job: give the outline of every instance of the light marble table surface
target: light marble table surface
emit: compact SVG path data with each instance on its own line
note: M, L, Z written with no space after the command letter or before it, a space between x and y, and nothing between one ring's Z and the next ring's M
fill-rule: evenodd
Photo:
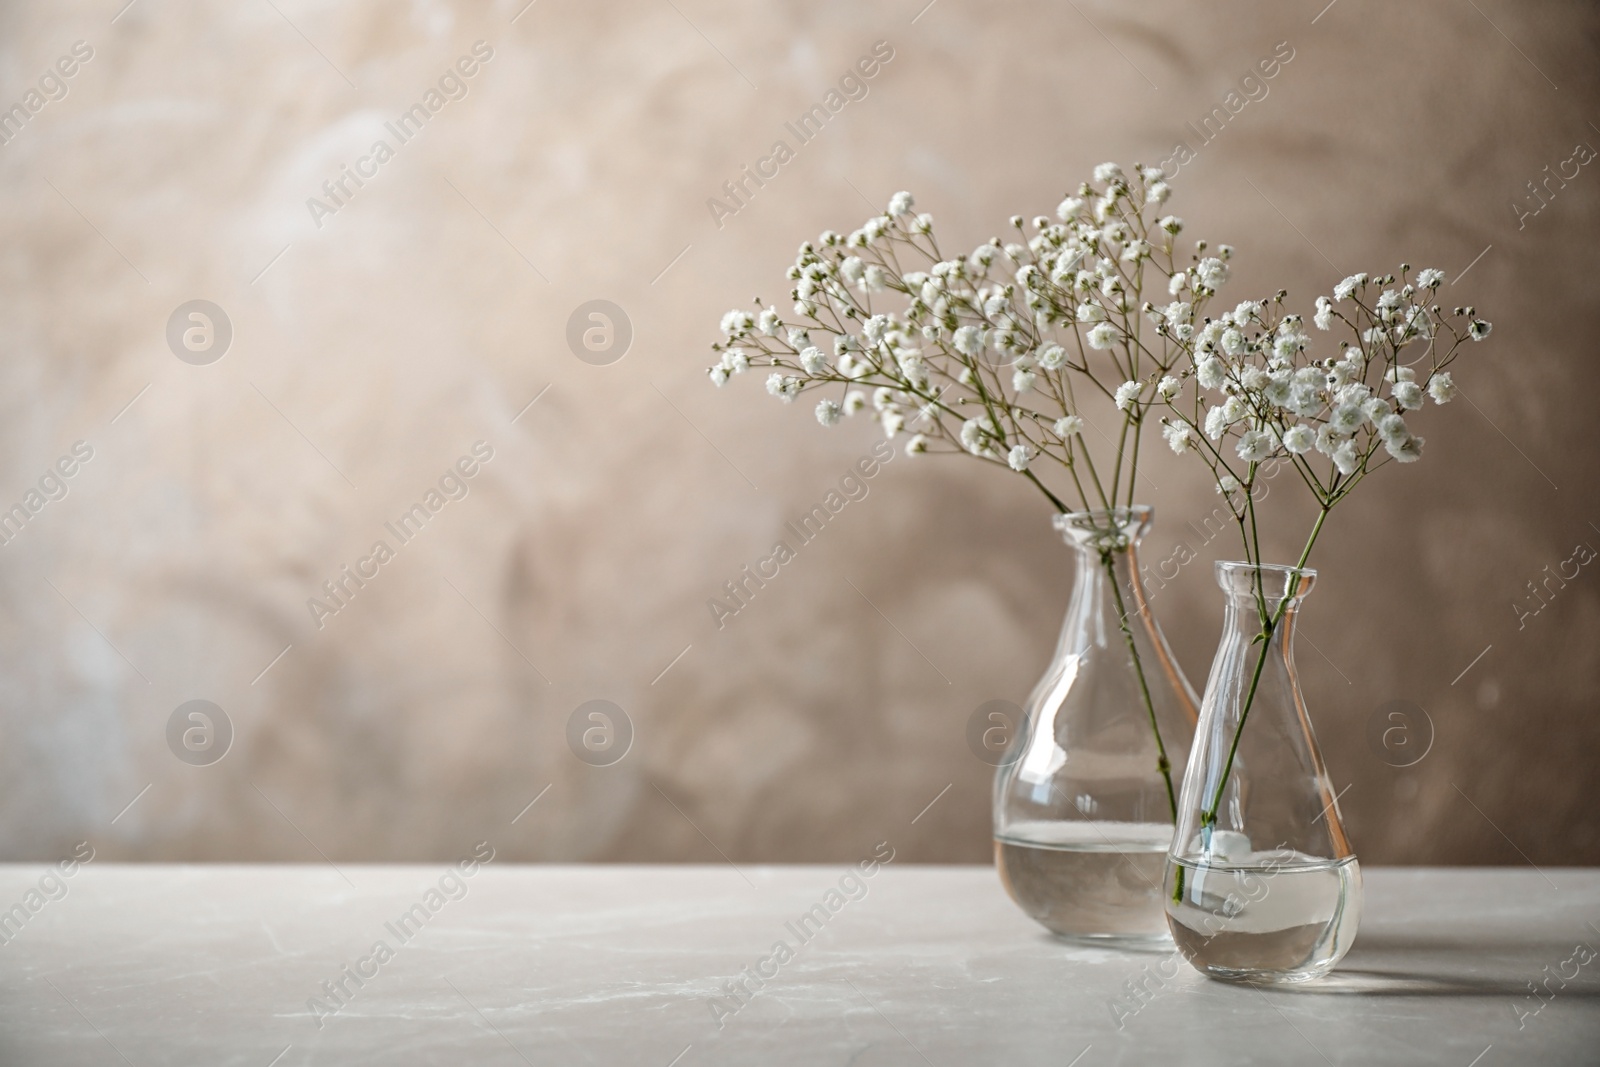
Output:
M436 1064L623 1064L688 1067L710 1064L968 1065L1435 1064L1600 1064L1600 881L1596 869L1368 870L1364 919L1355 948L1332 977L1310 987L1266 992L1204 980L1168 953L1134 954L1070 946L1045 935L1010 904L991 868L889 865L858 881L847 867L479 865L468 878L446 865L235 866L117 865L96 861L52 880L43 866L0 865L0 909L21 904L0 925L0 1065L175 1065L264 1067ZM753 976L737 1000L727 990L746 968ZM827 922L794 926L819 904Z

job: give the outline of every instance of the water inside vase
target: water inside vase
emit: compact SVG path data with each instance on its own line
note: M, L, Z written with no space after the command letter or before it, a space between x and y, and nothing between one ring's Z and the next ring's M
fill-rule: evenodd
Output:
M1361 876L1357 859L1327 860L1292 852L1274 852L1219 866L1196 860L1176 860L1167 871L1166 911L1175 945L1194 967L1218 979L1274 984L1306 981L1325 975L1344 954L1359 925Z
M1056 934L1066 938L1160 944L1170 938L1162 907L1162 875L1172 832L1171 824L1039 820L1014 822L995 838L996 865L1006 890L1027 915Z

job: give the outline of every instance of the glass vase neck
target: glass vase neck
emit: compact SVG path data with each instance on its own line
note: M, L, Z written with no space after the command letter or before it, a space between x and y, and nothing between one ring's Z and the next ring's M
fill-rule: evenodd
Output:
M1218 585L1227 594L1229 611L1243 607L1264 607L1270 617L1280 611L1286 615L1298 609L1315 584L1318 575L1315 569L1272 564L1257 565L1239 561L1218 561L1215 565L1215 574Z
M1143 504L1116 508L1061 513L1054 516L1053 523L1068 545L1086 550L1113 551L1136 547L1149 530L1153 519L1153 509Z

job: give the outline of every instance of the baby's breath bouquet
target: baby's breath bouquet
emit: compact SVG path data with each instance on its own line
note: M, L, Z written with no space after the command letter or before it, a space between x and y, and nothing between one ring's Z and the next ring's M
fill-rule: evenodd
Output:
M867 409L889 439L906 436L906 452L959 454L1028 479L1058 512L1106 516L1101 561L1111 575L1113 550L1127 547L1111 516L1135 503L1139 455L1151 406L1180 386L1174 368L1192 353L1193 323L1228 277L1226 245L1210 256L1203 240L1185 257L1174 245L1185 224L1161 209L1171 191L1159 168L1136 166L1132 178L1109 162L1059 203L1054 217L1011 218L1014 240L993 239L962 255L941 250L930 215L915 212L911 193L896 193L885 210L846 236L831 231L803 244L790 270L792 317L756 300L751 311L735 309L723 316L719 360L707 372L717 387L749 369L765 370L767 391L784 403L814 393L816 420L829 428ZM1171 770L1120 585L1112 574L1117 613L1156 740L1171 813L1177 813ZM1157 313L1152 297L1167 303L1166 319Z
M1445 405L1458 394L1450 368L1465 342L1485 339L1492 328L1472 307L1456 307L1448 314L1435 301L1444 276L1438 269L1412 270L1402 263L1399 275L1351 275L1335 286L1332 296L1317 296L1312 322L1318 331L1343 331L1336 354L1314 358L1304 317L1282 311L1288 293L1280 290L1270 301L1247 301L1193 330L1170 325L1190 319L1187 310L1156 309L1156 329L1186 351L1176 387L1161 390L1163 434L1174 453L1196 455L1206 466L1238 529L1247 564L1264 564L1255 492L1262 479L1287 464L1317 504L1316 516L1292 570L1304 570L1329 513L1374 471L1391 463L1412 463L1421 458L1424 443L1407 420L1427 404ZM1270 604L1257 571L1253 585L1260 645L1232 746L1213 795L1199 813L1202 828L1214 825L1274 632L1292 598Z
M1187 353L1179 330L1155 329L1149 295L1182 296L1187 326L1228 278L1228 247L1209 257L1205 241L1180 265L1174 242L1184 222L1159 210L1171 192L1159 168L1138 167L1133 181L1115 164L1105 164L1058 207L1055 219L1012 217L1018 240L992 239L966 254L944 255L929 215L914 213L911 194L896 193L886 211L847 236L830 231L802 245L791 269L793 317L787 320L773 306L727 312L721 324L726 340L711 347L722 355L708 373L717 386L749 368L768 369L767 391L784 402L817 392L816 419L829 427L869 406L888 438L909 434L908 452L956 452L1021 473L1063 513L1133 503L1146 402L1177 383L1168 373ZM1086 444L1084 407L1103 400L1115 407L1115 425L1097 449Z
M1335 353L1317 352L1303 317L1283 311L1287 293L1241 304L1192 330L1171 329L1166 308L1156 326L1186 350L1174 388L1161 392L1163 435L1174 452L1198 456L1226 503L1240 534L1245 561L1217 564L1218 582L1229 597L1221 641L1212 666L1166 869L1168 921L1179 949L1202 973L1228 980L1289 984L1319 977L1335 967L1354 941L1360 913L1360 869L1338 812L1338 798L1318 750L1294 665L1292 642L1298 608L1316 577L1306 566L1331 511L1381 466L1417 462L1425 444L1412 425L1425 406L1448 404L1458 393L1450 368L1466 343L1487 337L1491 327L1469 306L1446 312L1437 302L1443 272L1401 265L1398 275L1351 275L1315 303L1312 326L1344 334ZM1263 559L1259 487L1286 465L1316 504L1316 513L1296 561L1285 567Z

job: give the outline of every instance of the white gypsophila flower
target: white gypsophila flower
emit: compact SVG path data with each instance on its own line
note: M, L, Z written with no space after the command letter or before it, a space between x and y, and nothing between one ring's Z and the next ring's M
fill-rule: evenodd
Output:
M1488 321L1475 319L1469 324L1468 331L1470 338L1475 341L1480 341L1488 336L1492 328L1492 324Z
M1391 388L1391 395L1397 407L1403 410L1411 410L1421 407L1423 402L1423 392L1421 386L1414 381L1404 380L1395 383Z
M866 265L863 260L855 256L848 256L840 263L839 272L845 279L853 284L859 284Z
M1061 345L1050 342L1039 349L1037 356L1039 366L1048 371L1059 370L1066 362L1066 352Z
M1416 284L1419 289L1428 288L1435 288L1443 282L1445 276L1443 271L1430 268L1421 270L1417 275Z
M1007 456L1008 465L1014 470L1020 472L1026 471L1034 455L1034 451L1028 446L1024 444L1019 444L1012 447Z
M1241 484L1233 475L1224 473L1219 479L1216 488L1216 492L1226 495L1235 492L1241 488Z
M952 342L957 351L964 355L971 357L978 355L984 349L985 343L983 331L978 327L970 325L958 327L953 336Z
M1023 369L1018 369L1014 371L1012 383L1015 391L1020 394L1031 390L1036 380L1036 374L1029 370Z
M799 378L773 373L767 380L766 387L768 392L786 403L790 402L799 394L802 384Z
M1219 289L1228 280L1230 271L1226 263L1216 257L1208 257L1201 260L1195 269L1200 284L1214 291Z
M1109 349L1116 340L1117 331L1109 322L1101 322L1090 329L1086 335L1086 339L1091 348L1098 350Z
M927 438L921 434L916 434L909 441L906 446L906 451L908 455L917 455L927 453Z
M844 403L844 410L847 415L852 415L864 409L868 402L865 393L860 390L851 390L846 395Z
M1304 454L1310 451L1315 445L1315 433L1307 426L1303 424L1297 424L1288 428L1281 437L1282 444L1289 451L1296 454Z
M1104 321L1107 317L1105 309L1097 303L1085 302L1078 305L1075 311L1076 321L1084 323L1096 323Z
M1085 421L1077 415L1066 415L1055 422L1053 426L1054 432L1063 439L1081 433Z
M1338 434L1349 435L1355 433L1364 423L1366 416L1361 407L1357 405L1341 405L1334 408L1329 414L1328 423Z
M1414 381L1415 377L1415 368L1404 366L1394 366L1385 372L1384 380L1390 383Z
M1403 325L1396 330L1400 340L1405 341L1414 338L1431 339L1434 331L1434 320L1427 310L1419 306L1413 306L1405 312Z
M1069 197L1060 202L1057 208L1057 216L1064 222L1073 220L1081 217L1086 201L1079 197Z
M887 287L887 276L882 267L873 264L867 266L863 274L862 283L862 288L869 292L881 292Z
M1096 166L1093 171L1094 181L1101 184L1107 184L1119 181L1126 181L1123 172L1119 165L1113 162L1106 162Z
M764 335L776 337L783 324L774 307L769 307L761 312L759 319L759 328Z
M1350 298L1356 289L1364 285L1367 281L1367 275L1363 273L1357 273L1342 280L1334 289L1334 298L1337 303Z
M721 329L726 336L732 339L737 339L747 334L755 325L755 321L749 313L738 309L726 312L721 321Z
M1264 389L1271 381L1269 373L1261 368L1253 365L1243 367L1239 374L1240 385L1246 390L1252 392L1258 392Z
M1197 378L1201 386L1210 389L1220 389L1226 381L1226 367L1222 360L1215 356L1207 356L1197 364Z
M925 361L919 352L914 351L898 354L897 361L902 372L910 383L918 387L926 387L930 379L930 373Z
M708 368L708 374L713 384L719 388L727 383L729 376L728 371L719 365Z
M1375 303L1376 308L1381 312L1392 312L1399 308L1401 301L1401 296L1396 290L1386 289L1379 297Z
M739 374L749 370L749 355L743 349L732 349L724 354L722 365L730 374Z
M1331 458L1340 474L1347 476L1354 474L1360 465L1360 456L1353 441L1346 441L1335 448L1332 453Z
M1411 435L1402 416L1398 414L1389 414L1378 420L1376 424L1377 432L1386 444L1402 441Z
M794 306L795 314L802 317L815 318L818 309L814 302L804 299L800 299L795 302Z
M912 224L912 228L915 232L925 235L931 232L933 227L933 218L931 214L921 213L916 216Z
M1403 438L1392 440L1385 440L1384 446L1389 455L1401 463L1410 463L1420 459L1424 442L1422 438L1408 434Z
M1442 371L1434 374L1428 384L1428 394L1440 405L1450 402L1458 392L1451 375L1448 371Z
M1143 388L1143 384L1137 381L1130 380L1117 387L1114 394L1115 405L1119 410L1128 411L1134 406Z
M899 191L890 198L887 210L889 215L898 217L910 214L914 204L913 195L907 191Z
M899 411L887 410L879 416L886 438L893 439L904 429L904 417Z
M996 441L1004 439L988 416L973 418L965 421L960 432L960 439L964 447L973 455L988 456L993 454L992 444Z
M1174 300L1159 311L1169 327L1175 327L1193 322L1193 305L1187 302Z
M842 414L842 410L839 404L830 399L824 399L819 402L815 410L815 415L819 423L825 427L830 427L838 423Z
M787 332L788 342L791 347L797 349L802 349L810 345L809 333L806 329L798 327L790 327Z
M1223 409L1229 426L1245 418L1249 413L1249 409L1245 403L1240 397L1235 395L1227 397L1223 404Z
M1260 430L1251 429L1244 432L1240 437L1236 445L1236 451L1239 457L1247 462L1259 462L1270 456L1275 449L1275 443L1270 434Z
M1147 199L1149 203L1160 204L1165 203L1170 196L1170 188L1168 184L1160 180L1150 185L1147 191Z
M802 367L807 374L814 376L822 374L827 368L827 360L823 353L817 347L811 346L801 350L799 358Z
M1163 435L1172 451L1180 455L1186 453L1190 448L1193 442L1193 431L1187 423L1174 423L1170 422L1163 425Z
M1292 374L1282 369L1270 373L1268 382L1262 391L1262 395L1269 404L1278 407L1287 407L1293 397L1294 389Z
M879 386L874 390L872 400L874 409L881 412L893 404L893 390L888 387Z
M1318 429L1315 438L1315 448L1320 453L1331 457L1339 445L1343 444L1346 438L1330 425L1325 424Z
M1188 277L1187 273L1181 271L1174 274L1169 278L1168 287L1169 295L1176 297L1188 286Z
M1157 383L1157 392L1163 400L1171 401L1180 391L1183 385L1179 379L1170 375L1165 375Z
M1218 440L1230 425L1224 405L1211 407L1207 412L1204 421L1204 433L1213 440Z

